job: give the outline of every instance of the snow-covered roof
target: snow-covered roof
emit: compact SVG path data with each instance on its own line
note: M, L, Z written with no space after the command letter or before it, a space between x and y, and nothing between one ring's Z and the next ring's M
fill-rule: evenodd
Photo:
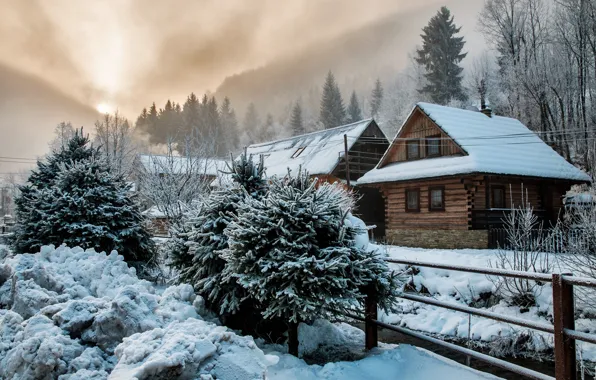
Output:
M255 144L248 147L247 153L256 157L263 155L267 176L285 176L289 168L293 172L297 172L300 166L312 175L330 174L338 164L344 151L344 133L348 138L348 150L374 120L370 118L353 123L337 127L270 142Z
M448 156L393 163L383 165L384 157L376 168L368 172L356 182L360 184L388 182L476 173L513 175L582 181L592 181L588 175L568 162L517 119L498 116L489 117L480 112L460 109L426 103L418 103L410 115L419 109L431 119L467 153L462 156ZM396 140L408 122L409 117L396 134Z
M180 156L146 155L139 155L139 161L147 171L154 173L162 173L172 171L175 173L185 173L187 169L188 165L196 166L195 172L211 176L217 176L219 171L226 170L227 166L226 165L227 161L215 158L200 158Z
M163 212L159 210L157 206L153 206L142 212L142 214L148 218L152 219L157 218L165 218L166 214Z

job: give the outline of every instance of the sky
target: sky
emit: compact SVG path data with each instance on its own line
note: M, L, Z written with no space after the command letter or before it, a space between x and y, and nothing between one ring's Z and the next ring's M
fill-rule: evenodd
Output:
M114 0L92 1L68 0L0 0L0 65L28 76L33 80L40 80L85 107L107 111L118 109L133 119L143 106L169 97L181 101L191 90L197 93L214 92L225 77L262 66L306 48L324 39L328 40L375 22L390 14L420 11L431 16L444 3L436 0L290 0L286 1L272 0ZM483 0L446 0L457 8L456 22L467 26L468 37L474 39L476 19ZM34 148L20 150L29 156L42 154L41 135ZM0 140L0 154L6 148L11 135ZM404 41L404 55L415 45L415 41ZM58 121L46 120L52 127L44 129L43 138L49 138L46 134ZM0 107L6 101L0 82Z

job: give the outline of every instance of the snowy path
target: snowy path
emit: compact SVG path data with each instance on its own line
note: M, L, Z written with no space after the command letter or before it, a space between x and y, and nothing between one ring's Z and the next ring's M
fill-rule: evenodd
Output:
M401 345L393 350L380 350L364 359L354 362L345 362L329 363L324 366L308 365L301 360L286 354L281 356L278 364L268 367L268 379L273 380L313 380L317 379L336 380L384 380L388 379L419 380L434 379L453 380L499 379L497 377L468 368L448 359L443 358L428 351L408 345Z

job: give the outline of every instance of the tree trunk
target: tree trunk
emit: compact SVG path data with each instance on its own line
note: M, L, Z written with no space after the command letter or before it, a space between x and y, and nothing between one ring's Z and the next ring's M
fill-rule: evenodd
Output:
M288 353L297 357L298 357L298 348L299 344L298 335L298 322L289 322L288 325Z

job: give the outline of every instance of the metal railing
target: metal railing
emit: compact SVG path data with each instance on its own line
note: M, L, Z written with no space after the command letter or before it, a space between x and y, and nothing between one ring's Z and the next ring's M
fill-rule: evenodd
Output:
M596 335L575 330L573 286L582 286L596 288L596 280L588 278L575 277L570 274L549 274L508 270L449 265L408 260L386 259L390 263L417 266L514 278L533 280L552 283L553 291L553 325L500 314L457 304L440 301L428 297L407 293L400 294L401 298L478 316L533 329L554 335L554 344L555 372L556 380L575 380L577 375L576 348L576 340L596 344ZM365 323L366 349L372 349L378 345L378 326L426 341L528 378L535 379L553 380L551 376L466 348L402 327L391 325L378 320L377 309L377 295L373 293L368 293L365 304L365 318L351 314L344 314L349 317Z

